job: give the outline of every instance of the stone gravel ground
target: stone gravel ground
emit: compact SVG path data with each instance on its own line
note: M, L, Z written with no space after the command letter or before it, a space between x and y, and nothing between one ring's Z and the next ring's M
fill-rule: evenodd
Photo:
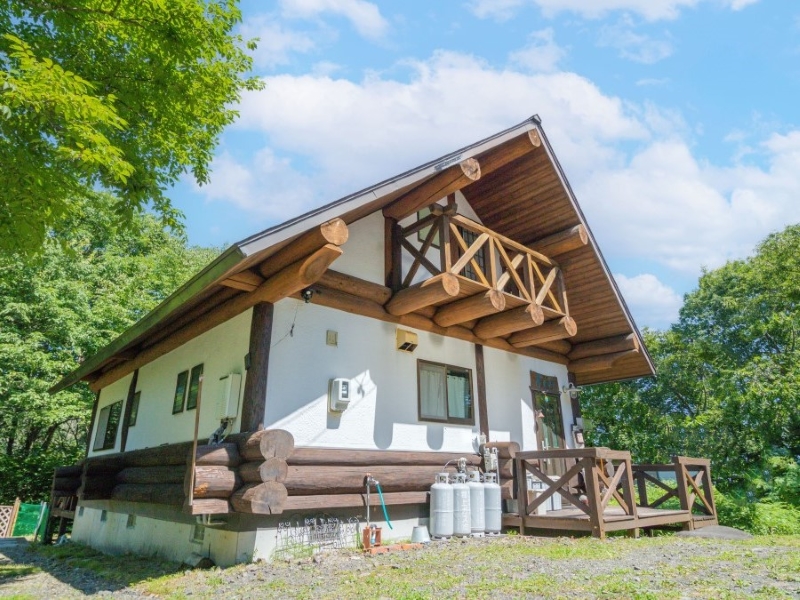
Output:
M445 598L539 598L591 599L608 598L654 599L699 599L800 598L800 536L754 538L746 541L685 538L670 536L637 539L613 538L606 540L504 536L492 539L476 539L434 543L422 549L367 557L354 550L340 550L307 557L204 571L186 571L180 566L151 558L105 556L73 543L57 548L0 545L0 598L73 598L90 596L122 598L216 598L232 599L303 598L316 599L381 598L404 599Z

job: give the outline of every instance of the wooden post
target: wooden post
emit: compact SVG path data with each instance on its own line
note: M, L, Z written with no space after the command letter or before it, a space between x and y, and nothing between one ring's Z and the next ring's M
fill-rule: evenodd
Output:
M249 347L250 365L246 373L241 420L241 431L247 431L262 429L264 425L268 372L274 309L273 303L263 302L254 306L252 315Z
M195 473L196 459L198 440L199 423L201 407L202 389L203 376L201 373L198 392L197 403L195 410L195 418L194 433L192 445L190 465L188 490L186 504L191 507L193 503L194 499Z
M125 452L132 409L133 400L135 395L137 386L139 369L135 369L133 373L132 379L130 383L126 400L121 430L121 437L120 452Z
M86 449L84 454L84 458L88 457L89 451L92 446L92 435L97 414L98 404L99 404L100 390L96 390L95 396L87 435L87 440Z
M476 376L477 374L477 401L480 433L484 435L488 443L489 440L489 433L488 410L486 394L485 364L484 357L483 345L475 344Z
M582 458L584 465L585 481L587 489L587 495L589 503L589 515L592 528L592 535L601 539L605 538L605 527L602 505L602 497L600 491L596 459L592 457Z
M402 230L397 220L388 217L385 219L386 225L386 261L387 265L386 276L386 285L394 292L400 291L402 278L402 247L401 243L403 235Z

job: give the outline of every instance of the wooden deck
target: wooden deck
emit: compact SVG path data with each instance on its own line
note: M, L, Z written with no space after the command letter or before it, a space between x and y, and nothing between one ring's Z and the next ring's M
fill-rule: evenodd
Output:
M688 529L717 524L708 460L677 457L669 465L632 465L629 453L602 448L518 453L515 458L515 487L518 504L518 514L504 514L503 525L518 528L523 535L529 529L585 532L602 539L607 532L628 531L636 537L642 529L672 526ZM567 506L556 510L540 511L557 494ZM555 476L546 474L555 460L564 466L563 475ZM543 484L539 490L528 490L527 479L530 475ZM675 507L661 507L670 501ZM652 488L658 490L653 499ZM652 491L648 497L648 483Z

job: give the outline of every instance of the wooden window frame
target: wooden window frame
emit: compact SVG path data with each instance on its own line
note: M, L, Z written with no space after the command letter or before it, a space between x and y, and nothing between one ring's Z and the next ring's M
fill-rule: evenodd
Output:
M189 370L185 370L178 373L176 383L175 394L174 392L173 401L172 414L175 415L183 412L187 394L189 378ZM183 382L181 381L183 377Z
M123 400L119 400L103 407L98 413L98 423L92 450L96 452L114 449L116 445L117 435L119 431L122 417ZM111 418L113 412L116 412L116 422L113 426L114 430L113 438L109 441L109 422L113 422ZM102 440L102 444L98 443Z
M191 410L196 409L198 400L201 394L202 385L203 381L204 363L201 363L192 367L188 381L186 393L186 397L185 410Z
M135 426L138 418L138 415L141 393L142 392L138 391L133 395L131 402L132 406L131 407L128 428Z
M418 401L417 405L418 413L418 421L425 422L475 426L475 400L472 369L423 359L417 359L417 390ZM448 412L448 416L442 419L422 415L421 378L421 366L424 364L431 365L445 368L445 378L446 380L448 370L451 369L466 372L468 376L470 400L470 417L465 419L449 417L449 399L445 396L445 408ZM447 393L447 386L445 380L445 393Z

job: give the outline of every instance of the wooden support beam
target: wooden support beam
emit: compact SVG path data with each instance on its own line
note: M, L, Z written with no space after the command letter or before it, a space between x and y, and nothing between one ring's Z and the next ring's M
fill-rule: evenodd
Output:
M281 483L274 481L270 482L247 484L238 489L230 498L230 503L234 511L251 514L281 514L288 494L285 486Z
M240 455L247 461L263 461L273 457L280 458L285 458L291 455L294 449L294 438L288 431L277 429L268 429L254 432L249 432L231 435L226 438L229 442L237 442Z
M443 327L447 327L503 311L505 307L505 295L497 290L492 289L482 294L477 294L440 307L433 318L434 322Z
M584 374L590 372L606 370L612 368L616 362L622 359L639 355L639 350L635 349L589 357L569 362L569 370L577 374Z
M541 145L541 141L539 137L538 131L534 129L524 133L509 141L487 152L480 156L481 171L484 176L532 151Z
M239 273L233 274L221 282L221 285L232 288L249 292L255 289L264 282L264 277L250 270L246 270Z
M399 198L383 209L384 216L392 218L398 221L450 194L481 178L481 168L479 162L473 158L469 158L432 176L421 184Z
M160 504L176 506L183 506L185 499L183 485L179 483L165 484L166 483L150 484L126 484L116 484L111 494L111 498L115 500L134 502L140 502L152 504Z
M332 308L346 312L406 326L425 331L484 345L505 351L566 365L569 361L565 356L538 347L516 348L512 346L503 338L482 339L475 335L470 329L457 325L445 328L438 325L429 317L422 314L426 308L431 309L435 307L423 307L416 312L400 316L392 315L382 306L374 302L335 290L320 286L322 292L313 296L311 303Z
M548 342L544 342L538 345L545 349L561 354L566 355L571 351L572 345L568 341L561 339L563 340L555 340Z
M175 465L171 466L129 467L120 471L116 476L117 483L151 484L162 483L183 483L188 468L184 465Z
M335 508L344 508L348 507L359 508L366 507L366 494L341 494L335 495L324 494L313 496L291 496L287 498L283 510L322 510L326 511ZM428 504L428 492L396 492L383 494L383 501L387 506L415 504ZM370 497L370 505L378 507L381 505L381 499L378 495L373 493Z
M479 423L479 429L487 441L489 438L489 428L485 366L484 353L482 344L475 344L475 357L476 367L477 387L476 391Z
M383 492L427 491L435 480L436 474L444 471L443 465L404 465L390 466L384 465L352 466L290 465L284 485L291 496L299 495L342 494L359 493L365 489L365 477L369 474L379 481ZM449 471L455 473L455 465L450 465Z
M236 316L260 302L275 302L282 298L295 293L316 282L332 262L342 254L342 249L330 243L319 248L307 256L286 267L268 279L254 291L235 296L176 332L171 336L144 350L135 359L114 367L104 373L90 385L94 392L103 388L138 368L143 366L179 347L187 342Z
M574 320L570 317L564 317L556 321L551 321L537 327L512 334L508 341L513 347L524 347L534 345L538 343L566 338L576 335L577 331L577 326Z
M97 415L100 394L100 390L92 390L95 392L94 397L88 431L88 437L86 447L84 453L84 458L88 457L89 451L92 446L93 442L92 436Z
M334 289L359 297L365 298L382 305L386 303L392 296L392 292L391 288L365 280L360 278L335 271L329 269L323 274L318 283L327 287Z
M487 339L505 336L515 332L520 331L541 325L544 321L542 308L534 304L529 304L482 318L476 325L473 330L477 337Z
M573 361L600 355L639 349L639 342L635 333L630 334L610 337L574 345L568 356Z
M283 458L272 457L262 462L250 462L242 464L239 468L239 475L244 482L250 483L254 483L270 481L276 481L281 482L285 481L288 470L287 461Z
M221 466L196 466L193 479L194 487L192 494L192 498L226 498L230 497L232 493L242 485L242 480L236 470ZM188 486L192 480L187 476L184 483L186 496L189 496Z
M386 305L386 310L391 314L396 316L411 313L423 307L432 305L444 300L451 300L458 296L460 289L460 285L457 277L449 273L443 273L420 283L401 290L395 294Z
M540 239L528 244L531 248L549 257L554 257L587 245L589 240L588 231L584 225L580 224L573 227Z
M450 461L455 461L462 457L466 458L470 465L479 465L481 458L474 454L427 451L381 450L358 450L338 448L314 447L297 447L287 459L288 464L293 465L365 466L384 465L423 465L442 466Z
M259 267L259 271L264 278L268 278L295 262L310 254L320 247L327 245L341 246L346 242L349 236L349 231L345 222L339 218L335 218L301 235L286 246L265 260Z
M253 431L263 428L264 423L270 350L272 339L272 331L274 308L273 303L263 302L253 306L249 343L249 367L246 372L241 414L241 429L245 431Z

